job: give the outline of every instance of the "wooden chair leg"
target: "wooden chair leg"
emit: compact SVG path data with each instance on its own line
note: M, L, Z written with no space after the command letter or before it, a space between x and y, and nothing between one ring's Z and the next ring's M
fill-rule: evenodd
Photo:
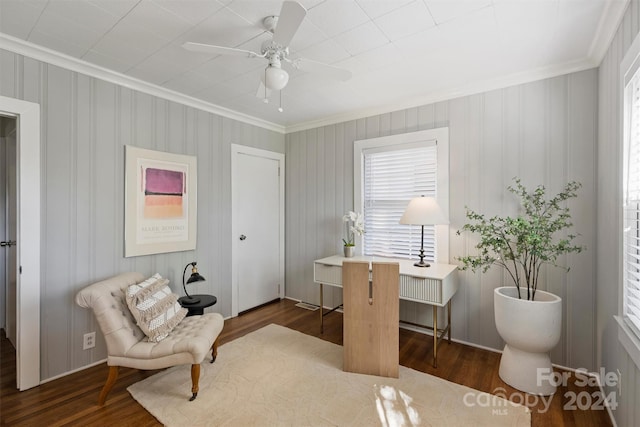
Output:
M219 335L214 342L211 349L212 357L211 363L215 362L215 361L217 357L217 353L219 340Z
M193 364L191 368L192 390L192 397L188 400L192 401L196 399L199 389L199 380L201 364Z
M119 367L117 366L109 366L109 372L108 377L99 397L99 406L103 406L106 400L107 396L111 390L116 381L118 377Z

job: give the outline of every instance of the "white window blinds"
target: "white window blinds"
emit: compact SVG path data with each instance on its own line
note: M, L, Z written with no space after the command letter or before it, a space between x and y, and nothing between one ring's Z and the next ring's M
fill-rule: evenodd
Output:
M632 77L627 83L625 89L625 136L623 174L623 219L624 223L623 256L623 317L628 325L640 336L640 73L636 70Z
M421 226L399 225L399 221L410 200L421 195L435 197L437 180L437 147L434 141L430 141L380 149L363 150L364 164L364 176L363 193L365 228L366 232L363 238L364 255L404 258L416 258L419 254L421 242ZM435 262L436 240L433 226L425 226L425 260Z

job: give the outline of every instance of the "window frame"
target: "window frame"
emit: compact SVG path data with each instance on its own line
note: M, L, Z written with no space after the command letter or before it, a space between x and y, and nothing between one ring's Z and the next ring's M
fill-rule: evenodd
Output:
M625 284L626 280L624 271L626 263L625 258L625 238L624 234L625 222L625 173L626 169L624 164L626 156L626 147L629 136L629 130L632 106L628 94L627 86L631 83L636 72L640 72L640 33L636 37L620 64L620 133L622 137L619 142L618 153L619 187L618 222L618 315L614 316L618 324L618 340L638 368L640 368L640 335L636 327L624 316L625 310L625 303L624 298L626 290Z
M438 203L446 216L449 217L449 127L442 127L433 129L387 136L358 140L354 141L354 210L364 213L364 153L368 150L393 150L393 147L402 148L407 148L418 143L430 143L437 144L437 174L436 183ZM449 225L435 225L436 246L435 263L449 263ZM363 242L361 236L356 236L356 255L363 255Z

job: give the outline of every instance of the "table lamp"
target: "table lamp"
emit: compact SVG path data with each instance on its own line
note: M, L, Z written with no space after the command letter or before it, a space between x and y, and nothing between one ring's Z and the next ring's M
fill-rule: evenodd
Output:
M199 274L196 266L198 262L191 262L185 266L183 273L183 287L186 297L186 298L181 299L181 302L185 304L195 304L201 301L199 298L192 297L188 294L186 289L186 285L191 283L201 281L205 281L205 278ZM192 273L188 280L187 279L185 283L185 277L188 266L192 266Z
M428 267L431 265L424 261L424 226L429 225L448 224L449 222L441 208L439 206L435 198L422 196L411 199L405 211L400 220L400 224L417 225L421 225L421 238L420 261L413 264L418 267Z

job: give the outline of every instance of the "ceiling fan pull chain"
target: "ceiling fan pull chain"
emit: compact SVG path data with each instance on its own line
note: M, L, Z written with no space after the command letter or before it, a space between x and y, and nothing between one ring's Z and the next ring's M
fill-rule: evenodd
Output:
M265 76L264 81L265 81L264 88L264 97L263 101L265 104L268 103L267 92L267 88L266 84L267 78L266 80L267 72L267 68L265 68L264 72Z
M279 91L280 95L280 104L278 110L281 114L283 112L282 99L282 90Z

